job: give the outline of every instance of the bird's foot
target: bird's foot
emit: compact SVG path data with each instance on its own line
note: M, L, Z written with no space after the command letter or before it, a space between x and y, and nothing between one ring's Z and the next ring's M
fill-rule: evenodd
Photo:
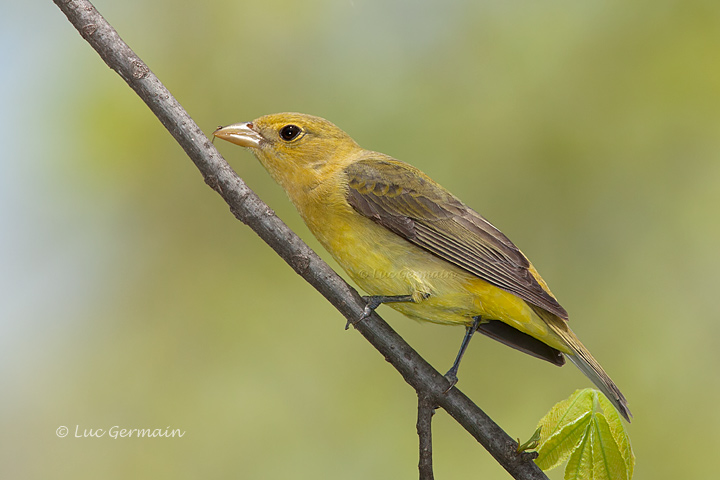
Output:
M375 295L370 296L363 296L362 298L367 302L362 314L356 321L348 320L345 327L346 331L351 325L355 325L370 316L380 304L387 303L413 302L414 300L412 295L399 295L395 296Z
M456 369L454 365L444 376L444 377L447 381L448 379L449 385L447 388L443 393L446 394L456 385L458 381L457 372L457 367Z

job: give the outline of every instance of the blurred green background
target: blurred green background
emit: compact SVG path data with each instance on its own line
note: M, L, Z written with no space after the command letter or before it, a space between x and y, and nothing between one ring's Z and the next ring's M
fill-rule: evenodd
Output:
M495 223L530 257L571 315L571 326L621 387L636 417L629 429L637 459L636 479L714 478L714 435L720 428L720 309L717 290L720 255L720 3L713 1L459 1L455 2L352 0L174 2L169 0L99 1L95 4L209 135L215 127L281 111L299 111L329 118L367 148L385 152L421 168ZM345 320L232 214L141 101L80 37L50 0L0 4L0 287L0 477L9 479L242 478L416 478L415 393L357 332L342 330ZM459 386L513 436L527 438L550 406L590 383L572 366L559 369L482 338L476 338L464 362ZM447 415L439 411L434 420L435 471L438 478L508 478L490 456ZM252 188L314 248L318 248L287 199L250 153L221 141L217 147ZM382 306L380 313L441 372L450 367L463 329L417 324ZM73 438L75 430L115 427L182 429L185 437L149 439ZM55 436L60 425L71 429L67 439Z

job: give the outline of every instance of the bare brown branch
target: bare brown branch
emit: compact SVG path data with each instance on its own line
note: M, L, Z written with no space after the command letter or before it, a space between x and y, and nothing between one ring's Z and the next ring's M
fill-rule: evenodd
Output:
M424 392L418 391L418 413L416 426L419 439L419 480L434 480L432 461L432 418L436 407Z

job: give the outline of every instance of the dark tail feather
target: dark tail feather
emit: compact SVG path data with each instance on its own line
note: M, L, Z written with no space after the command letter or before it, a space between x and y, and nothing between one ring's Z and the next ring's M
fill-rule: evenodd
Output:
M544 319L546 323L562 340L571 349L572 353L565 356L582 371L584 375L590 379L593 383L610 401L625 419L630 423L632 415L628 407L627 400L616 385L600 365L569 328L566 321L555 316L538 308L536 311Z
M537 358L545 360L557 366L562 366L565 362L565 358L561 352L538 340L502 322L493 320L479 325L478 331L483 334L506 345L528 354Z
M567 355L567 358L581 370L610 401L625 419L630 423L632 415L628 407L627 400L616 385L605 372L602 368L589 353L586 349L583 351L577 351L574 347L575 355Z

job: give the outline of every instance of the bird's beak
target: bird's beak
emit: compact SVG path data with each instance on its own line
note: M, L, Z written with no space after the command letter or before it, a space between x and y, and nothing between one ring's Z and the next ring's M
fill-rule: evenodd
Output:
M224 127L220 127L213 132L213 136L244 147L258 148L263 138L254 128L253 124L249 122L245 123L240 123L229 125Z

